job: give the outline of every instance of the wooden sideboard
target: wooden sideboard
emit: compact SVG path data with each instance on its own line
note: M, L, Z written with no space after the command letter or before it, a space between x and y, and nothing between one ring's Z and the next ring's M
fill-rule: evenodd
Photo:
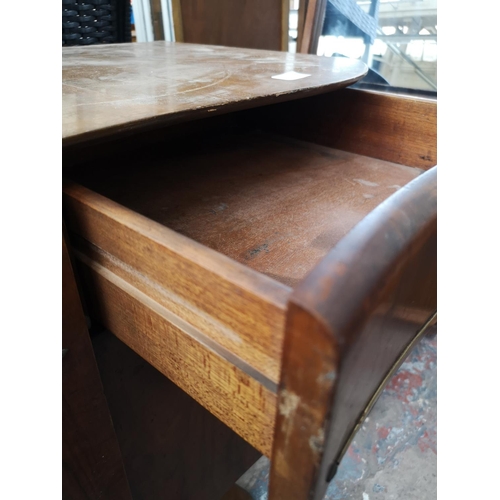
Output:
M87 314L259 452L271 458L270 499L321 499L355 430L365 418L386 380L436 317L436 102L345 88L364 76L368 68L360 61L244 49L158 42L63 50L63 214Z

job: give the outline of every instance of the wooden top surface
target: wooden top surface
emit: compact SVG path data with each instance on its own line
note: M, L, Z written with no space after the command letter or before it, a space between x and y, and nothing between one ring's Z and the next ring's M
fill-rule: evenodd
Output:
M132 129L148 127L243 109L330 91L353 83L366 75L367 67L363 62L344 58L331 58L282 52L165 42L159 42L63 48L62 65L63 90L62 95L63 112L62 129L63 145L124 133ZM311 75L300 79L292 80L273 79L273 76L293 72Z

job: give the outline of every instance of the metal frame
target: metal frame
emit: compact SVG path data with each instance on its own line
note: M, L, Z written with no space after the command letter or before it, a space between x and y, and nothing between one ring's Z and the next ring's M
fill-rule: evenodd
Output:
M173 17L171 0L161 0L161 4L163 25L164 36L166 41L175 41L175 32L173 22Z
M150 4L148 0L133 0L132 4L137 42L147 42L154 41L154 35ZM163 4L162 6L162 12L163 10Z

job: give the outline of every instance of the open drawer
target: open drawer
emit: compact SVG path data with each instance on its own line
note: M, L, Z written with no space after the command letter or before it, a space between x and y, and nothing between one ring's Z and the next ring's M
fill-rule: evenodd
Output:
M65 170L64 214L90 311L104 326L272 461L270 498L321 498L352 435L373 404L385 380L434 318L436 309L436 181L435 159L435 102L346 90L169 126L158 131L139 133L106 145L102 152L75 161Z
M334 323L352 308L359 317L359 325L342 323L341 327L361 332L372 309L374 317L356 354L347 388L346 398L354 397L354 411L340 411L344 430L337 446L343 445L361 413L394 362L434 312L433 255L435 242L435 172L422 175L423 170L266 132L236 128L234 133L219 134L220 121L189 136L197 147L160 142L114 158L73 168L64 187L65 220L73 237L73 249L82 266L92 310L108 329L264 454L271 457L284 341L291 304L317 310L319 325L323 325L322 314ZM337 381L335 372L307 358L305 345L317 342L308 322L299 326L302 345L295 354L305 358L290 360L302 370ZM371 297L384 291L368 287L378 285L380 266L387 273L389 263L401 282L396 298L392 289L390 302ZM286 419L299 407L295 392L285 389L280 414ZM328 297L341 280L344 289L340 296ZM337 267L347 258L352 260L353 269ZM325 347L319 343L317 356L328 356ZM383 230L386 239L371 241ZM320 432L313 448L321 449ZM379 219L389 216L387 228ZM404 213L410 201L412 212ZM348 233L359 223L357 233Z

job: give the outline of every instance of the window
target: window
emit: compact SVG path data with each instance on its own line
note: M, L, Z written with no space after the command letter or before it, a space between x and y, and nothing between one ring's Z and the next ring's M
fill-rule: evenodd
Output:
M328 0L322 34L319 40L317 54L329 57L333 55L362 59L367 63L371 71L359 86L378 85L396 89L403 89L430 96L437 94L437 0Z

